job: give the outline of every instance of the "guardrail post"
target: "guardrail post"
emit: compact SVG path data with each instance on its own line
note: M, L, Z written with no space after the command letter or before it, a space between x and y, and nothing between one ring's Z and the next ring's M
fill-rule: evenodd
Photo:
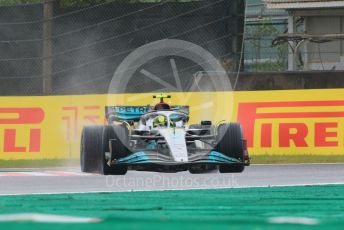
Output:
M53 49L52 43L53 15L53 8L54 2L51 0L44 0L43 5L43 52L42 75L43 93L46 94L51 94L52 92L52 73L53 63L52 59Z

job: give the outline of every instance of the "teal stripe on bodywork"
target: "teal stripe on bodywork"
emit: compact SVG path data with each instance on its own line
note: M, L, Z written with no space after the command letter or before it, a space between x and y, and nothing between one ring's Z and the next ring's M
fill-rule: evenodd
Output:
M122 158L117 160L117 163L134 163L139 161L143 161L148 162L149 159L145 152L141 151L142 152L138 152L128 156L129 157Z
M229 157L219 152L215 151L211 151L208 156L209 160L225 162L232 163L240 163L240 161L239 160L235 158Z
M195 161L195 163L241 163L238 159L232 158L225 155L216 151L211 151L207 157L206 155L204 160L201 160ZM123 158L117 160L117 163L124 164L131 164L148 163L152 163L151 159L147 155L145 152L141 151L136 153L135 153ZM159 161L163 162L163 159ZM189 162L192 163L194 163L193 162Z

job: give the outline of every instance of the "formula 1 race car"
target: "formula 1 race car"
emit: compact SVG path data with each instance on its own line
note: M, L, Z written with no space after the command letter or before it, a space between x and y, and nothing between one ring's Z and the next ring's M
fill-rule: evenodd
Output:
M171 98L167 95L153 96L161 101L153 107L147 106L114 106L106 107L107 126L92 126L84 127L81 139L81 172L94 172L106 175L124 175L129 170L165 172L176 172L189 170L190 173L203 173L218 170L222 173L238 173L243 171L245 166L250 165L250 160L246 146L246 141L243 137L242 129L240 123L222 123L214 126L211 121L203 121L199 124L188 125L189 115L188 106L171 106L164 102L164 98Z

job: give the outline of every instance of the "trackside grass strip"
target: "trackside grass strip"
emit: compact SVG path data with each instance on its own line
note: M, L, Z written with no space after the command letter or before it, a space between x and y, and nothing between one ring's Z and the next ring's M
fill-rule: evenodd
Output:
M94 218L101 218L102 222L82 224L47 223L19 222L0 222L0 229L59 229L63 228L78 229L160 229L237 229L344 229L344 185L330 185L328 186L309 186L287 187L257 188L177 191L147 192L81 194L49 195L0 196L0 214L31 213L35 213Z

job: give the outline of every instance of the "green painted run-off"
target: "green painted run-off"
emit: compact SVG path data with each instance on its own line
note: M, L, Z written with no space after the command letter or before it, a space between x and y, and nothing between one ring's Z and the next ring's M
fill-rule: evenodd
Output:
M0 214L19 213L36 213L70 215L85 217L97 217L102 218L104 222L88 224L44 224L23 222L19 223L12 223L4 222L0 223L0 229L76 229L145 229L149 230L156 229L162 230L203 229L338 229L344 229L344 186L339 185L323 186L287 187L233 189L179 191L145 192L83 194L55 195L40 195L10 196L0 197ZM306 217L319 219L320 223L314 226L295 224L274 224L267 222L268 218L280 216Z

